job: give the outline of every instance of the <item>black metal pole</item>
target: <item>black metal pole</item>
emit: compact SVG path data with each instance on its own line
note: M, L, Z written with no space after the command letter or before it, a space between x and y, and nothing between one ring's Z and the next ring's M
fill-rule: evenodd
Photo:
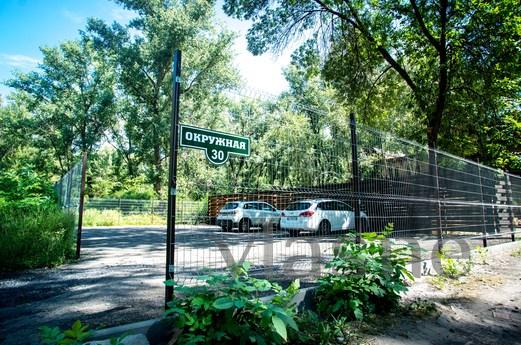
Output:
M354 208L355 212L355 231L356 235L355 242L360 244L361 240L360 232L361 234L361 222L360 213L361 205L359 185L360 180L359 175L358 155L357 144L357 139L356 122L354 113L350 113L350 118L351 140L352 162L352 180L353 190L355 198Z
M487 225L485 207L484 203L485 203L484 197L483 182L481 174L480 164L478 159L477 165L479 180L480 188L480 192L482 207L482 214L483 228L482 233L483 231L483 237L482 241L483 243L483 247L487 247L488 243L487 242Z
M438 214L438 227L437 234L438 232L437 238L438 236L437 246L438 252L441 253L443 249L443 232L442 234L443 225L441 213L442 213L442 206L440 192L441 187L439 181L439 166L437 158L437 151L436 147L432 147L434 148L429 148L429 157L431 154L433 155L434 165L433 167L435 176L435 180L436 194Z
M174 55L172 70L172 81L173 87L172 98L171 121L170 144L169 174L168 193L167 231L166 248L166 280L174 280L174 260L175 238L175 218L177 179L177 164L178 142L179 109L180 91L181 67L181 51L176 49ZM165 286L165 308L169 301L173 299L173 286Z
M508 174L505 174L505 179L506 185L505 183L506 195L506 205L508 209L509 215L509 225L511 234L511 238L512 242L515 242L515 227L514 223L513 206L512 189L512 185Z
M80 196L78 212L78 225L77 230L76 253L76 259L80 258L81 245L82 231L84 205L85 186L86 180L87 155L87 153L84 153L82 160L81 182L80 191Z

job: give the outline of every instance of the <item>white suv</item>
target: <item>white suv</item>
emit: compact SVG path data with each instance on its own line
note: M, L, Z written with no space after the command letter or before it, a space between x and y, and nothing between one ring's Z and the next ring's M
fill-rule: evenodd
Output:
M303 200L296 202L290 203L287 208L283 211L281 217L280 228L287 231L292 235L298 235L300 231L304 231L317 232L321 234L327 234L333 231L338 231L351 229L355 229L355 211L347 204L338 200L328 199L317 199L313 200ZM367 229L368 225L368 216L363 212L361 212L361 219L362 229Z
M235 201L233 202L227 202L220 211L217 217L217 224L225 231L230 231L234 227L238 227L239 231L248 232L251 227L262 226L265 224L271 224L278 228L281 216L281 212L271 205L265 202L253 201Z

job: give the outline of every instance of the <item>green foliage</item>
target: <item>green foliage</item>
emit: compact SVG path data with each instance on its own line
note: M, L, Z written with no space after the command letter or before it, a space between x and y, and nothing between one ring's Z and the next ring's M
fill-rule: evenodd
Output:
M0 270L7 270L53 266L63 263L67 258L71 258L75 252L75 220L73 215L65 213L54 205L50 204L33 205L34 199L8 202L0 198Z
M82 324L80 320L76 320L69 329L63 330L58 327L43 326L39 328L41 341L43 345L81 345L85 343L92 334L92 331L88 329L88 325ZM109 340L110 345L122 345L124 344L123 340L129 335L126 332L118 337L111 337Z
M314 66L306 70L307 76L321 74L337 92L340 99L370 124L399 132L411 139L434 144L455 154L477 158L511 169L519 163L519 151L511 141L499 139L502 131L509 137L514 131L503 128L494 129L493 123L512 123L509 118L513 109L519 111L519 100L521 55L516 51L519 41L521 8L517 0L470 1L448 2L372 0L350 1L267 1L227 0L224 4L225 13L236 18L253 21L247 36L249 50L254 54L261 54L269 50L278 51L286 47L296 38L311 36L316 49L323 46L321 64L307 55L301 60ZM299 49L310 47L306 40ZM497 135L498 139L488 140Z
M122 122L110 129L115 142L115 146L121 158L128 166L127 172L130 177L138 176L138 167L142 166L142 172L153 186L156 196L161 196L166 174L166 156L169 151L169 136L172 81L171 68L174 49L183 50L183 75L181 84L183 109L181 121L214 128L222 121L222 91L234 85L236 81L235 71L231 67L232 56L230 50L233 38L232 34L223 30L217 32L213 20L213 2L201 1L179 2L148 2L125 0L118 0L122 6L137 13L137 17L127 25L116 24L110 25L99 19L89 19L85 35L92 39L100 51L109 58L117 75L118 86L124 95L117 100Z
M472 262L470 256L468 260L458 259L452 257L451 258L446 249L444 249L439 253L437 254L440 261L440 264L443 272L443 276L447 278L454 279L458 278L469 273L472 266Z
M84 211L83 220L83 226L113 226L136 225L166 225L166 217L155 214L125 214L118 210L104 210L88 209Z
M27 73L18 73L7 84L17 90L32 115L27 124L31 129L31 139L44 148L50 148L60 173L64 173L69 170L81 153L93 151L98 148L105 131L115 122L114 93L114 70L107 59L93 45L92 41L84 39L63 42L59 47L41 47L43 58L38 70Z
M80 345L84 343L92 333L88 329L88 325L84 325L78 320L68 329L62 330L58 327L51 328L47 326L40 327L40 336L41 340L44 345Z
M333 317L326 320L322 319L314 312L307 310L298 314L296 320L299 327L304 332L300 332L293 343L296 345L314 345L318 344L323 345L333 345L348 344L357 337L357 333L349 319L345 317L341 317L337 318Z
M488 263L488 249L480 246L476 246L475 251L479 260L479 263L483 265L487 265Z
M317 291L318 310L323 316L334 315L340 315L359 320L363 319L367 314L388 310L396 305L400 298L399 294L407 290L406 278L413 279L412 275L407 271L406 264L410 257L408 248L404 246L396 246L391 248L390 242L384 240L384 236L369 232L364 243L356 244L351 237L346 237L339 246L334 249L334 257L327 267L332 268L334 272L319 280L320 285Z
M181 295L168 302L168 309L164 315L175 314L174 321L175 327L182 331L175 343L182 344L200 344L204 343L215 344L281 344L288 341L288 328L298 331L297 325L294 319L295 311L295 305L290 302L299 289L299 282L295 281L285 290L278 285L267 280L253 278L247 275L251 264L246 262L241 265L234 267L229 274L215 274L199 277L205 284L196 286L186 286L178 285L171 281L164 282L168 285L175 285L175 291ZM259 296L271 293L275 295L271 301L263 301Z
M18 208L25 205L30 206L35 206L45 204L51 204L54 199L54 192L51 184L47 178L43 175L38 173L33 169L29 167L22 167L0 171L0 199L11 202L16 202Z

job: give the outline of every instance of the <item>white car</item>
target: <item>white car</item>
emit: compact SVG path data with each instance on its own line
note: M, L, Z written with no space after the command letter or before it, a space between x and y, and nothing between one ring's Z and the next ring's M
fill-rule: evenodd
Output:
M255 201L236 201L232 202L227 202L220 211L217 217L217 224L225 231L229 231L236 226L241 231L245 232L249 231L251 227L256 227L270 224L278 228L281 216L281 212L271 205L265 202Z
M298 235L300 231L315 232L322 234L327 234L333 231L339 231L353 229L355 228L355 213L351 206L341 201L330 199L315 199L313 200L303 200L296 202L290 203L286 209L282 212L280 224L281 230L286 230L292 235ZM367 229L368 225L368 216L363 212L361 212L361 219L362 229Z

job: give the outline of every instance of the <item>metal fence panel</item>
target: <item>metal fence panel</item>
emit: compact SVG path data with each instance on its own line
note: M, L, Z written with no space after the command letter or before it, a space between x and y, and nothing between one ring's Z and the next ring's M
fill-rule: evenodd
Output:
M193 215L195 206L178 201L176 212L176 238L174 261L175 279L186 283L205 270L222 270L239 261L250 260L255 272L279 280L287 280L297 277L306 280L313 280L324 272L324 264L332 255L332 249L344 235L355 232L351 214L344 222L342 231L301 230L298 235L281 228L279 219L267 217L263 221L248 219L249 226L243 226L245 219L235 221L231 230L219 225L219 213L227 202L251 201L264 202L283 212L293 201L324 199L346 203L353 210L358 203L361 208L360 231L381 231L391 222L394 229L391 235L395 239L415 243L425 250L424 257L434 256L440 245L464 238L470 246L497 243L514 238L514 234L520 231L521 207L521 178L418 144L366 126L358 125L356 130L357 142L352 141L348 117L344 114L334 114L292 104L262 106L257 103L242 108L240 123L254 123L264 116L269 117L271 126L260 140L255 132L237 132L237 134L252 136L252 150L250 158L231 156L226 164L218 166L204 162L204 153L181 148L179 164L183 164L183 159L200 160L212 179L197 186L207 198L207 213L196 218L182 215ZM354 147L358 155L359 181L353 181L353 158L350 150ZM182 194L188 187L180 184L177 191ZM240 101L246 95L236 95ZM260 107L263 111L254 111L254 107ZM205 124L191 123L202 128ZM295 114L290 118L288 112Z

